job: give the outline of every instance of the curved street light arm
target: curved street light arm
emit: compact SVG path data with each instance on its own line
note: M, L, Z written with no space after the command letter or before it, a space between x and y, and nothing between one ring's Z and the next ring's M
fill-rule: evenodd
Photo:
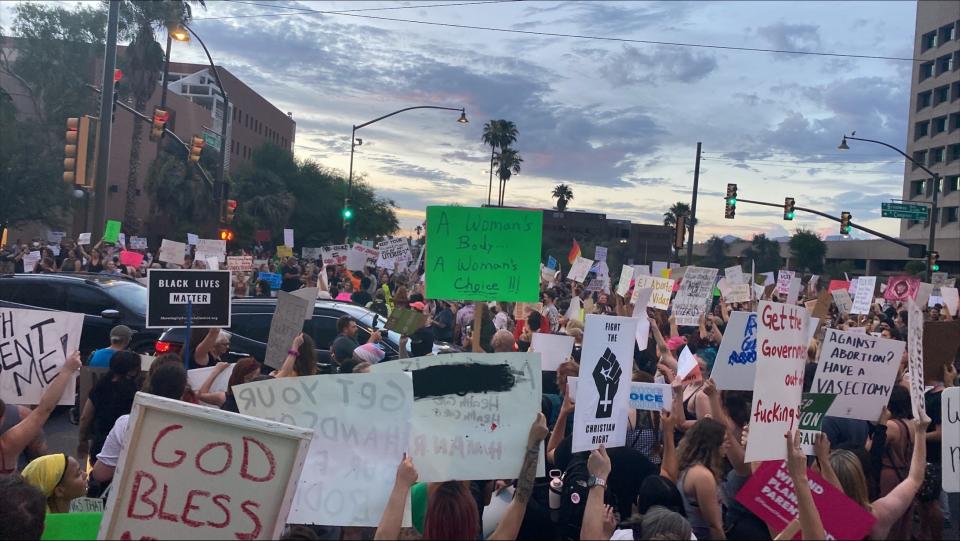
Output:
M456 111L465 112L465 108L457 108L437 106L427 105L417 106L404 108L379 117L359 125L352 126L354 130L356 130L367 126L400 113L417 109L434 109Z
M936 179L940 177L937 173L933 172L926 167L898 148L887 143L880 141L844 135L844 139L875 143L884 146L897 152L903 156L912 163L926 172Z

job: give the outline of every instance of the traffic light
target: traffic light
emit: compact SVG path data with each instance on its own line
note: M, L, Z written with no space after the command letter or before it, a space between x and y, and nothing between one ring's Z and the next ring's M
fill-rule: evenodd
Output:
M219 239L226 241L232 241L234 238L234 234L232 230L224 228L219 230Z
M189 155L189 161L193 163L197 163L199 161L202 150L205 145L204 137L198 136L193 136L192 141L191 147Z
M124 73L119 69L114 69L114 88L112 108L111 117L111 122L115 121L115 116L117 104L119 100L119 85Z
M342 210L342 216L344 223L350 222L353 216L353 211L351 207L350 208L350 203L349 199L345 199L344 206Z
M783 216L784 220L793 220L795 216L795 212L794 208L795 206L795 202L794 198L790 197L786 197L784 204L784 214Z
M685 232L685 226L686 216L678 216L675 231L674 247L676 250L680 250L684 248Z
M933 251L929 253L930 265L930 270L933 272L937 272L941 269L938 263L939 254L937 251Z
M74 117L68 118L65 135L64 160L64 167L63 180L68 183L76 185L86 185L86 168L89 134L89 118L85 116L80 118Z
M840 233L845 236L850 234L851 227L850 225L850 221L852 217L851 213L845 211L841 213L840 222Z
M732 219L735 217L737 198L737 184L728 182L725 201L725 219Z
M158 141L162 138L166 124L169 118L169 112L160 108L155 108L154 111L151 132L149 137L150 141Z
M228 224L232 223L237 206L238 205L236 200L228 199L224 203L224 217L223 219L224 223Z

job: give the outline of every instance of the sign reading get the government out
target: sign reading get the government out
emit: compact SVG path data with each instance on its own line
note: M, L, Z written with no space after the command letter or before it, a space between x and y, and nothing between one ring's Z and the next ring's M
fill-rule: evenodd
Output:
M458 299L463 300L537 302L539 296L540 258L543 219L541 211L534 211L494 208L448 207L433 206L427 208L426 297L433 299Z
M200 328L227 327L231 325L231 271L148 269L148 298L146 320L146 328L188 327L188 305L190 316L190 326Z

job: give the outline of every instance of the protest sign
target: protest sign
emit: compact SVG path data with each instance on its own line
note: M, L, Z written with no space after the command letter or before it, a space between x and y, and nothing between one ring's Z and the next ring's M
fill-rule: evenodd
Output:
M226 265L228 271L235 272L247 272L253 270L253 256L228 256L226 259Z
M635 275L651 275L650 265L633 265Z
M912 276L894 276L887 279L887 287L885 288L883 299L891 301L906 301L910 299L915 299L919 288L920 279Z
M921 307L928 305L928 301L932 294L933 289L933 285L922 281L919 285L916 297L915 298L916 304Z
M60 245L58 244L52 244L47 246L47 247L52 253L57 258L60 254Z
M288 258L293 256L293 251L291 247L283 245L279 245L275 247L275 251L277 256L283 258Z
M189 233L187 233L187 244L193 246L197 246L199 242L199 238L197 234Z
M276 308L272 318L268 338L267 349L265 354L264 363L273 368L279 369L286 357L294 338L303 331L304 321L304 315L309 307L314 306L314 301L282 291L278 291Z
M55 379L68 356L79 348L84 316L77 313L40 310L0 308L0 372L0 400L9 404L32 405L38 404L44 391ZM57 404L74 404L76 379L71 378Z
M187 370L188 384L192 390L197 391L201 388L209 376L217 370L217 366L209 366L205 367ZM236 364L231 364L224 369L222 369L212 383L208 392L226 392L228 388L228 383Z
M657 277L661 277L664 269L670 270L669 264L667 262L657 261L653 261L651 265L651 270L650 274Z
M831 329L826 329L811 390L816 393L825 393L838 396L830 410L831 416L874 421L878 419L891 394L905 346L903 341L889 339Z
M593 264L592 260L578 256L577 257L567 275L567 279L579 283L583 283L591 269Z
M841 315L845 316L850 315L853 304L853 302L847 290L841 289L836 289L831 292L833 299L833 301Z
M941 452L942 476L942 488L944 492L955 493L960 492L960 387L951 387L943 390L941 400L942 444Z
M759 275L763 280L758 280L758 284L765 286L776 286L776 280L774 276L774 272L770 271L771 272L766 272Z
M148 269L148 298L146 314L146 328L181 328L189 326L196 328L231 327L231 275L230 271L163 269ZM188 311L191 316L188 326Z
M127 251L125 250L120 252L119 258L120 264L135 267L139 267L143 261L144 257L144 254L137 252Z
M302 247L301 252L302 258L307 260L314 261L321 258L322 249L318 247Z
M31 251L25 255L24 255L22 259L25 273L31 273L35 271L36 265L40 262L41 258L41 251Z
M279 290L282 284L282 277L279 273L259 272L257 276L257 280L262 280L268 282L271 290Z
M505 353L485 354L459 353L399 360L373 365L371 373L411 372L414 398L409 454L417 466L420 482L437 482L450 480L507 479L516 478L521 470L530 427L541 407L541 382L540 355L533 353ZM542 447L538 468L538 476L544 476L544 461Z
M908 361L908 368L907 372L911 399L912 411L914 418L921 418L921 413L925 413L924 380L924 358L923 315L918 305L909 299L907 303L908 319L908 334L907 339Z
M728 303L746 303L751 301L751 285L742 283L729 286L729 293L725 297L725 301Z
M112 220L107 220L105 226L103 237L103 241L109 243L118 243L120 232L122 225L120 221Z
M648 288L652 289L651 295L647 306L652 308L664 310L668 309L674 283L674 280L660 277L639 275L635 277L634 292L631 300L636 306L640 290Z
M44 518L43 531L40 537L40 541L75 541L96 540L103 516L102 512L95 512L48 513Z
M121 453L97 539L225 539L276 539L282 533L311 438L309 430L142 393L137 393L127 429L128 440Z
M558 263L558 262L554 256L550 255L549 254L547 263L547 267L553 270L559 270Z
M375 267L379 256L377 249L354 243L348 253L346 265L348 270L355 271L361 271L366 267Z
M556 371L562 363L566 361L570 358L574 345L574 337L572 336L550 334L537 332L532 334L532 339L529 351L540 353L541 357L541 367L542 371Z
M820 292L816 301L816 305L812 311L811 316L822 320L829 315L829 311L833 298L832 293L826 290Z
M780 532L799 515L799 507L792 480L789 475L785 461L768 461L756 470L736 495L736 500L762 520L774 531ZM873 515L823 479L816 471L807 468L807 478L815 506L823 525L827 539L864 539L869 534L876 519ZM781 433L778 443L786 449L784 438Z
M283 231L284 246L290 248L294 248L294 230L285 228Z
M415 332L426 325L427 315L419 311L410 309L403 308L398 306L392 310L385 324L384 328L388 330L392 330L402 335L410 336Z
M234 391L240 413L313 430L305 467L296 485L296 492L287 522L298 524L320 524L342 526L377 526L391 493L385 487L391 486L395 478L397 465L408 450L414 391L411 378L401 373L379 373L307 376L258 382L237 386Z
M133 250L147 250L147 239L142 237L135 236L131 236L130 239L129 248Z
M923 373L935 381L942 380L944 368L948 365L953 363L960 345L960 320L945 320L943 321L924 321L923 326Z
M183 243L178 242L167 239L163 239L161 245L158 256L159 261L173 264L182 265L184 264L184 255L187 249L187 245Z
M796 304L798 300L802 284L802 279L799 277L794 277L791 281L786 299L786 304Z
M700 369L699 364L687 345L685 345L678 358L677 367L677 376L683 384L688 384L702 381L702 375Z
M850 286L850 282L843 280L831 280L828 285L828 291L832 292L836 290L843 289L841 290L847 291Z
M958 288L954 287L945 287L941 287L941 295L944 307L954 318L960 317L960 294L958 294Z
M865 276L857 279L857 288L856 293L853 298L853 303L849 314L856 314L863 315L868 314L874 298L874 292L876 285L877 276Z
M633 369L633 355L638 319L590 314L586 316L580 374L584 375L585 384L578 388L576 401L578 405L574 414L572 452L596 449L602 444L608 448L623 446L625 442L630 383Z
M783 435L796 429L799 413L807 350L806 329L808 316L804 307L760 300L757 313L757 365L753 389L752 412L745 457L745 461L757 461L783 459L787 456Z
M290 294L301 298L307 301L307 305L305 306L303 318L305 320L309 320L313 318L315 310L315 302L318 297L318 287L305 287L292 291Z
M802 393L799 424L800 436L800 448L807 455L815 455L814 448L817 436L821 431L823 420L835 399L835 395L830 394Z
M89 245L91 241L91 233L88 232L84 233L79 233L77 243L80 245Z
M226 255L226 241L219 239L198 239L197 252L207 254L207 256L216 256L220 262L224 262Z
M46 234L47 242L53 244L59 244L66 235L65 231L48 231Z
M599 261L606 261L607 257L607 253L608 251L606 247L600 246L596 246L595 251L594 260Z
M789 294L791 283L796 274L794 271L786 270L779 270L777 276L776 291L779 296L784 297Z
M646 309L649 304L653 294L653 288L642 288L634 290L635 303L631 317L638 318L641 322L648 319ZM640 349L644 349L642 345Z
M738 312L730 313L730 318L725 329L710 376L715 382L719 390L751 391L753 388L756 370L757 352L757 314L752 312Z
M321 256L324 265L342 265L346 263L347 253L350 250L351 246L346 244L334 245L321 248Z
M637 382L631 382L629 397L629 409L660 412L662 410L670 410L673 402L672 387L668 384ZM579 378L575 376L568 376L567 383L569 396L575 397L578 391Z
M732 285L745 284L746 282L742 269L740 265L733 265L735 266L728 267L724 269L724 275L727 279L729 285L734 286Z
M712 298L712 294L717 275L718 269L689 266L684 274L677 294L672 303L672 309L678 326L695 326L699 324L699 319L706 311Z
M70 513L102 513L104 509L104 502L102 498L79 497L70 501Z
M431 206L427 208L426 297L432 299L449 299L533 302L539 297L539 268L543 219L541 211L518 210L499 208L480 208Z
M395 238L382 241L377 246L379 254L376 264L377 267L394 270L398 262L412 260L409 244L405 238Z

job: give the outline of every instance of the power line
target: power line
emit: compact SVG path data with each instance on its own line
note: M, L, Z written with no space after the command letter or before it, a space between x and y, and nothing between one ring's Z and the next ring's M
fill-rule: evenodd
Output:
M816 164L888 164L899 163L903 160L884 159L880 160L869 160L859 161L847 159L823 160L793 160L789 161L781 160L757 159L738 159L731 157L720 157L719 156L703 156L703 159L707 159L715 161L729 161L735 163L751 163L755 162L781 164L785 165L812 166Z
M200 18L193 20L208 20L253 17L281 16L297 14L321 14L414 24L452 28L549 37L556 37L613 42L724 50L747 52L761 52L813 56L918 62L920 59L901 57L853 54L813 51L805 51L731 46L625 38L616 37L514 29L438 22L360 14L356 12L395 9L411 9L427 7L446 7L462 5L472 5L490 3L505 3L519 0L489 0L484 2L476 2L394 7L390 8L370 8L334 11L330 10L311 10L307 8L291 8L302 10L295 13L286 13Z
M861 170L852 168L852 166L868 164L871 165L892 165L900 162L848 162L851 168L846 168L826 167L814 165L793 164L788 165L773 163L765 163L755 164L756 167L771 167L787 169L814 169L826 172L847 173L858 173L862 174L866 173L885 174L885 171L876 169L868 170ZM714 158L709 158L703 157L702 161L728 165L742 165L750 167L755 166L750 162L721 160Z
M369 8L364 8L330 11L288 6L234 0L233 3L250 5L262 7L296 10L292 12L280 12L244 15L193 18L192 21L235 19L248 18L319 14L334 15L344 15L359 12L397 10L442 7L451 7L520 2L525 0L486 0L467 2L428 4L409 6L400 6Z

